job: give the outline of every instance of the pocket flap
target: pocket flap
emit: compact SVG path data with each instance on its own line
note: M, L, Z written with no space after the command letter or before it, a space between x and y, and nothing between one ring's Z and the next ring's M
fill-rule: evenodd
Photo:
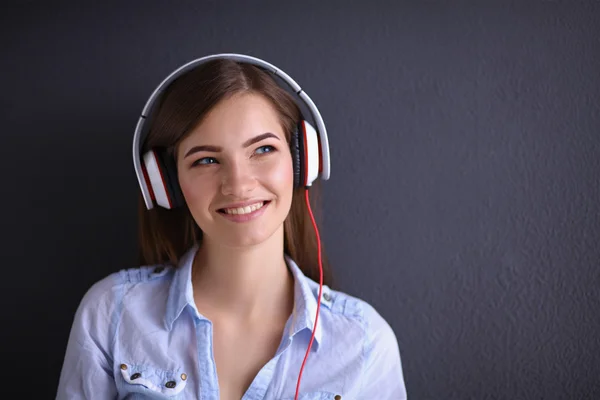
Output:
M131 385L135 385L147 388L153 392L169 397L175 396L181 392L185 387L187 383L187 374L179 370L165 370L149 365L130 363L122 363L120 366L120 371L123 378L126 383Z

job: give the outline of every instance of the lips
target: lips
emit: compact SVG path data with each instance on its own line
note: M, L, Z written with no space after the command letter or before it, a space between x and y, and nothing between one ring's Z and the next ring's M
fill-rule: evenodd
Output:
M233 211L233 215L237 214L241 214L255 211L256 205L260 205L259 209L265 206L270 203L270 200L259 200L255 201L240 203L236 203L223 208L217 210L219 213L232 215L232 210L237 210L237 212ZM231 211L228 213L225 211L227 210Z

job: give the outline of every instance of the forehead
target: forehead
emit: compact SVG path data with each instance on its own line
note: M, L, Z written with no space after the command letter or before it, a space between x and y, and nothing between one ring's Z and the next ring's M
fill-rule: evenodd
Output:
M187 139L217 139L222 138L228 141L237 140L241 141L265 132L271 132L283 138L283 131L278 114L271 102L262 95L245 93L231 96L223 100L207 113L203 119L190 133Z

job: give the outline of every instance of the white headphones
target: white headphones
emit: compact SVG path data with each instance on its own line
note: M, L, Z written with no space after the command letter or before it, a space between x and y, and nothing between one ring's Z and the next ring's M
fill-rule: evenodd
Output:
M258 58L246 55L229 53L223 53L203 57L192 61L180 67L163 80L150 97L143 109L135 130L133 141L133 155L134 167L147 210L154 208L155 203L163 208L171 209L182 205L184 201L178 181L174 160L162 151L153 148L142 155L141 150L148 131L147 119L158 99L172 81L181 75L209 61L216 59L227 59L252 64L282 79L300 98L309 110L317 127L316 131L303 115L292 136L290 144L294 169L294 187L310 187L317 177L328 181L330 174L330 157L327 133L323 120L318 109L310 98L291 77L273 65Z

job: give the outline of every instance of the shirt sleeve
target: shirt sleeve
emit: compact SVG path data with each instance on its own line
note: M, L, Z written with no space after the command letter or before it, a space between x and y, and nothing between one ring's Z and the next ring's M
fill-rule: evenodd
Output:
M84 296L77 309L71 329L59 381L56 400L99 399L117 399L117 393L113 370L113 363L110 349L114 304L111 284L112 276L94 284Z
M376 399L381 400L406 400L407 396L399 348L396 337L391 327L377 312L373 307L366 305L365 318L367 325L365 344L365 352L366 362L363 377L363 384L359 399L364 400Z

